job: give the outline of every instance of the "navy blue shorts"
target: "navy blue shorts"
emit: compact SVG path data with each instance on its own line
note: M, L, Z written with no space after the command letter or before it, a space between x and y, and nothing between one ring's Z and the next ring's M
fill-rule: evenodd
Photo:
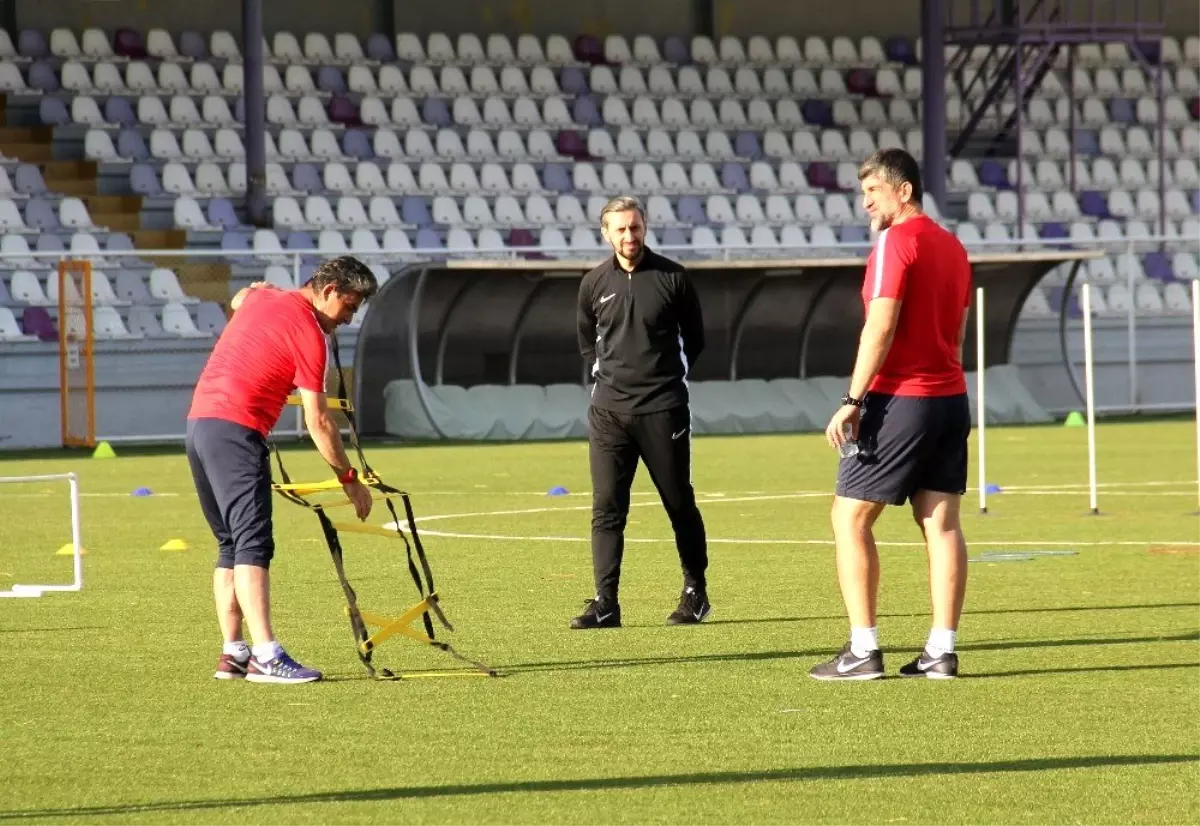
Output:
M967 394L944 397L913 397L869 393L866 398L859 429L860 454L840 460L836 492L839 496L900 506L921 490L961 495L965 493L968 473L968 443L971 426L970 408Z
M235 565L252 565L268 569L274 552L272 513L272 495L268 446L263 436L255 430L226 420L205 418L188 420L186 448L189 463L202 510L218 543L217 568L231 568Z

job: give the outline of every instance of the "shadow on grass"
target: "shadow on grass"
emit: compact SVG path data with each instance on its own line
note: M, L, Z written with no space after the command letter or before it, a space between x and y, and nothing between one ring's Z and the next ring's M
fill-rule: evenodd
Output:
M1177 602L1154 604L1041 607L1002 609L964 610L964 617L998 614L1044 613L1134 610L1146 610L1176 608L1200 608L1200 602ZM706 624L710 625L731 624L786 623L831 620L845 620L845 614L834 616L786 617L774 617L735 619L709 619ZM921 613L880 613L879 618L927 617L929 612Z
M984 673L968 673L960 676L964 679L993 678L1005 678L1059 674L1071 674L1097 672L1151 671L1181 669L1200 669L1200 662L1133 665L1113 665L1090 667L1037 669L1013 671Z
M702 786L709 785L897 778L1053 771L1122 766L1147 766L1192 763L1200 761L1200 754L1169 754L1165 755L1106 755L979 762L822 766L748 772L730 771L621 777L518 781L397 787L242 798L150 802L73 808L35 809L0 812L0 822L39 818L56 819L121 816L134 814L216 810L241 807L354 803L376 803L396 800L450 798L509 793L542 793L653 788L665 786Z

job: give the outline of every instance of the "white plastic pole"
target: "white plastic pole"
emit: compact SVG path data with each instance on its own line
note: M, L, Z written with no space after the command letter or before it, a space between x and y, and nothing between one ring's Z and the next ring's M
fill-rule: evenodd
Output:
M1098 505L1096 463L1095 424L1092 311L1090 296L1090 284L1085 282L1082 286L1082 312L1083 316L1086 400L1090 506L1093 515L1098 514Z
M976 358L977 400L978 482L980 513L987 514L986 438L985 434L986 420L985 339L984 287L978 287L976 291Z
M50 474L13 477L1 477L0 481L17 483L26 482L67 480L70 486L71 523L73 555L73 581L68 585L46 584L28 585L14 584L10 591L0 592L0 597L39 597L45 592L60 592L81 591L83 582L81 527L78 476L73 472L62 474Z
M1197 463L1198 479L1200 479L1200 278L1192 281L1193 336L1195 383L1195 394L1197 402L1196 416L1197 444ZM1198 483L1198 495L1200 495L1200 483Z

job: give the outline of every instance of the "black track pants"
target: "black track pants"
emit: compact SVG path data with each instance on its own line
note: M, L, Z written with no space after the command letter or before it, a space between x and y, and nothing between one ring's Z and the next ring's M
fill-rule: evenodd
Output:
M708 563L705 528L691 483L691 427L689 407L682 406L658 412L631 415L589 407L589 453L593 494L592 549L596 594L604 602L617 600L625 530L630 503L630 492L639 460L644 462L659 495L673 528L685 584L704 593L706 586L705 574Z

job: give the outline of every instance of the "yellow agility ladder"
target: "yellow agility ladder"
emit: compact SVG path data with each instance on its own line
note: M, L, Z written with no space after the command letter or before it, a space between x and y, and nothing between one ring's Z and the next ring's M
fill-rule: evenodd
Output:
M332 348L338 379L338 397L328 399L328 406L343 411L349 424L350 440L358 456L361 467L360 481L374 492L373 500L384 502L393 519L391 528L347 522L333 522L326 513L326 509L351 505L350 501L342 492L342 485L335 480L307 483L294 483L290 479L277 446L272 442L281 481L271 487L287 500L314 511L319 521L347 602L345 612L349 619L359 658L373 679L407 679L437 677L500 676L495 669L459 654L448 643L436 640L431 612L448 631L455 631L443 612L434 585L432 573L418 532L409 494L384 483L368 464L362 450L352 404L347 397L345 382L335 344ZM339 536L341 531L367 534L399 539L404 543L409 571L422 600L394 619L360 610L356 594L345 574L342 548ZM376 669L372 662L374 650L386 640L398 634L434 647L474 667L469 671L419 672L399 675L386 668ZM411 541L405 536L392 501L395 497L402 500ZM338 500L325 503L310 501L310 497L329 493L339 494ZM423 617L424 633L411 626L418 616ZM303 405L300 396L294 395L288 398L288 405ZM414 562L412 550L415 546L420 572ZM380 627L373 634L368 632L368 624Z

